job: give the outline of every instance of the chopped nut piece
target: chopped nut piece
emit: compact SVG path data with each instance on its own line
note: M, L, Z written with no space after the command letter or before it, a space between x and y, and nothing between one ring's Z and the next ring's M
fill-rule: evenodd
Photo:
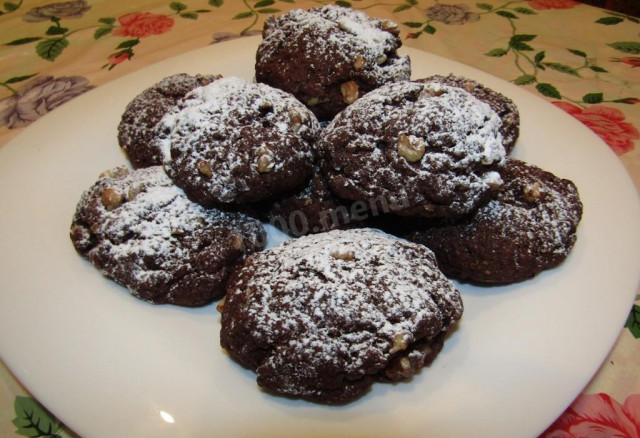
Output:
M257 150L258 159L257 162L258 173L267 173L271 171L275 165L275 161L270 149L266 147L262 146Z
M289 110L289 114L291 122L291 125L293 129L296 133L299 131L302 126L303 122L301 114L297 111L293 109Z
M381 24L382 29L396 36L398 36L400 32L398 26L398 24L389 20L383 20Z
M523 194L526 201L532 203L536 202L542 195L542 184L536 180L534 183L524 187L523 190Z
M350 104L354 102L358 99L359 95L359 89L357 83L353 81L349 81L341 84L341 92L343 99L344 103Z
M197 168L200 173L208 178L212 178L213 174L212 170L208 162L204 161L200 161L197 165Z
M221 313L223 313L224 309L225 299L227 297L223 297L218 303L216 306L217 311Z
M312 97L314 98L310 98L307 102L307 105L310 106L314 106L319 104L320 103L320 99L316 97Z
M117 208L123 203L124 199L124 194L120 193L114 189L110 188L106 188L101 195L101 201L103 205L107 211L111 211Z
M136 185L132 185L129 189L127 193L126 199L129 201L133 200L137 195L144 191L144 187L141 183Z
M240 235L235 235L231 237L231 243L233 248L240 251L244 251L244 240L242 236Z
M423 139L410 135L400 134L398 137L398 154L410 162L416 162L422 159L426 151L426 145Z
M387 57L384 53L376 58L376 62L379 66L380 65L384 64L387 60Z
M411 368L411 364L410 360L406 357L402 357L400 360L400 365L403 370L408 370Z
M392 348L388 351L392 354L406 349L408 345L405 339L405 337L403 333L396 333L398 334L394 335Z
M363 69L366 65L366 61L364 57L360 55L358 55L355 59L353 64L354 68L354 69L358 71Z
M340 248L342 249L332 251L330 254L334 258L347 261L351 261L355 260L355 252L352 250L348 249L344 249Z
M129 170L125 167L124 166L120 166L103 172L99 175L100 178L109 177L113 179L119 179L124 177L128 175L129 174Z

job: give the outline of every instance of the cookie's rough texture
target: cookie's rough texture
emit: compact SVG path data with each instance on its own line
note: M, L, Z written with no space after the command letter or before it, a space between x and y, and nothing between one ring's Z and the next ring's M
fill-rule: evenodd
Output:
M411 70L409 57L398 55L397 50L401 45L398 26L392 22L369 17L365 13L348 8L328 5L308 10L293 10L278 17L269 17L264 25L263 40L256 54L256 79L291 93L313 110L319 119L330 119L362 95L386 83L409 79Z
M518 108L512 100L498 92L487 87L471 79L450 74L449 76L436 75L415 81L425 83L432 82L461 88L465 90L481 101L486 103L497 113L500 118L502 123L500 131L503 138L503 144L507 153L511 152L519 136L519 130L520 120Z
M175 186L158 165L130 172L124 166L105 173L90 189L83 193L76 210L71 228L71 238L76 249L106 276L127 287L133 295L143 300L159 304L168 303L186 306L202 306L224 294L224 284L229 274L241 264L247 255L261 249L265 242L265 231L258 221L238 213L229 213L214 209L206 209L192 202Z
M153 144L157 136L155 129L159 121L175 106L179 99L183 98L187 93L196 88L207 84L221 77L212 75L197 75L193 76L183 73L167 77L145 90L133 99L127 106L122 116L118 129L118 142L127 155L134 167L138 168L161 165L163 161L161 150Z
M504 185L492 200L468 218L453 224L441 224L410 233L407 237L411 240L421 243L433 250L443 271L451 277L485 283L507 283L525 280L546 269L556 266L566 258L576 241L576 230L582 215L582 206L577 189L571 181L559 178L539 168L514 159L509 159L503 172Z
M383 198L398 214L428 217L461 216L470 212L483 203L501 183L498 171L503 166L506 155L499 130L501 125L500 118L491 108L460 88L430 83L400 82L383 86L367 94L338 115L321 134L317 148L330 188L338 195L346 199L367 202L375 198Z
M164 167L177 185L183 188L190 198L205 206L259 201L299 186L310 176L313 164L311 147L319 132L319 124L314 115L291 95L263 84L250 83L238 78L231 77L220 79L192 91L181 101L173 112L164 117L160 124L163 135L158 141L165 157Z
M221 345L242 364L256 371L259 385L273 392L327 403L343 403L361 396L375 380L399 380L410 377L436 356L445 335L462 314L462 302L459 292L438 269L433 254L425 247L369 229L333 231L299 238L249 257L243 268L232 275L228 284L222 317Z
M267 222L277 227L291 236L295 237L347 227L358 222L358 218L352 218L352 204L339 198L329 190L328 185L319 168L316 167L310 180L300 189L264 203L258 206L260 216ZM366 209L360 214L366 218Z

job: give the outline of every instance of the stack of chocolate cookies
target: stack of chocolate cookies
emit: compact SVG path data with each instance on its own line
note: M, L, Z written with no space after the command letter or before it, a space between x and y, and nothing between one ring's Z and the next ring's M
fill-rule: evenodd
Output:
M135 296L149 302L198 307L226 295L217 307L222 312L221 345L241 364L257 372L258 385L274 393L328 403L346 403L363 395L373 382L405 380L433 361L463 313L461 294L449 278L486 283L520 282L562 262L573 246L582 208L575 184L509 156L519 135L519 110L509 98L466 77L434 76L412 81L410 58L397 52L401 44L398 25L345 7L327 6L307 10L295 10L267 20L256 56L255 82L212 74L170 76L139 94L124 110L117 140L136 170L118 168L105 173L81 198L72 222L71 237L77 251ZM265 231L260 221L273 224L297 239L265 250Z

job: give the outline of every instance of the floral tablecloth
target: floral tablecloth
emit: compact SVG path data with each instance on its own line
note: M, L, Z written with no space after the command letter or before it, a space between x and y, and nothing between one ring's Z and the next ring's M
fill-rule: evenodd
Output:
M295 8L307 8L333 2L400 23L404 44L463 62L524 87L572 115L602 138L624 163L636 184L640 188L640 34L640 19L580 4L572 0L380 0L321 1L299 0L185 0L181 1L139 0L120 2L100 0L77 0L64 2L17 0L0 3L0 147L38 118L88 90L160 60L227 39L259 34L266 17ZM542 436L546 437L640 437L640 300L636 300L616 345L596 376L564 414ZM0 436L73 436L13 378L9 370L0 363Z

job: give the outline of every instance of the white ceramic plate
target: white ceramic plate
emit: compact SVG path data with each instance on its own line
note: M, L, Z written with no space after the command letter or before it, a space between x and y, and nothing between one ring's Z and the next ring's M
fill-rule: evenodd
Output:
M514 155L576 182L585 206L576 247L564 265L519 285L480 288L461 285L466 309L461 323L433 365L405 384L377 384L364 398L347 406L329 407L271 396L258 390L254 375L233 362L219 347L219 318L214 305L195 310L145 304L102 276L75 253L67 233L78 197L104 170L127 162L117 146L116 128L125 105L141 90L171 73L219 73L252 79L257 37L215 45L154 65L80 96L40 120L0 150L0 245L0 351L2 359L31 392L68 426L83 436L207 436L316 437L339 436L395 437L535 436L564 411L599 367L618 336L637 290L640 261L640 208L635 190L621 163L597 137L566 114L524 90L469 67L409 48L415 78L449 72L471 77L510 96L520 107L523 129Z

